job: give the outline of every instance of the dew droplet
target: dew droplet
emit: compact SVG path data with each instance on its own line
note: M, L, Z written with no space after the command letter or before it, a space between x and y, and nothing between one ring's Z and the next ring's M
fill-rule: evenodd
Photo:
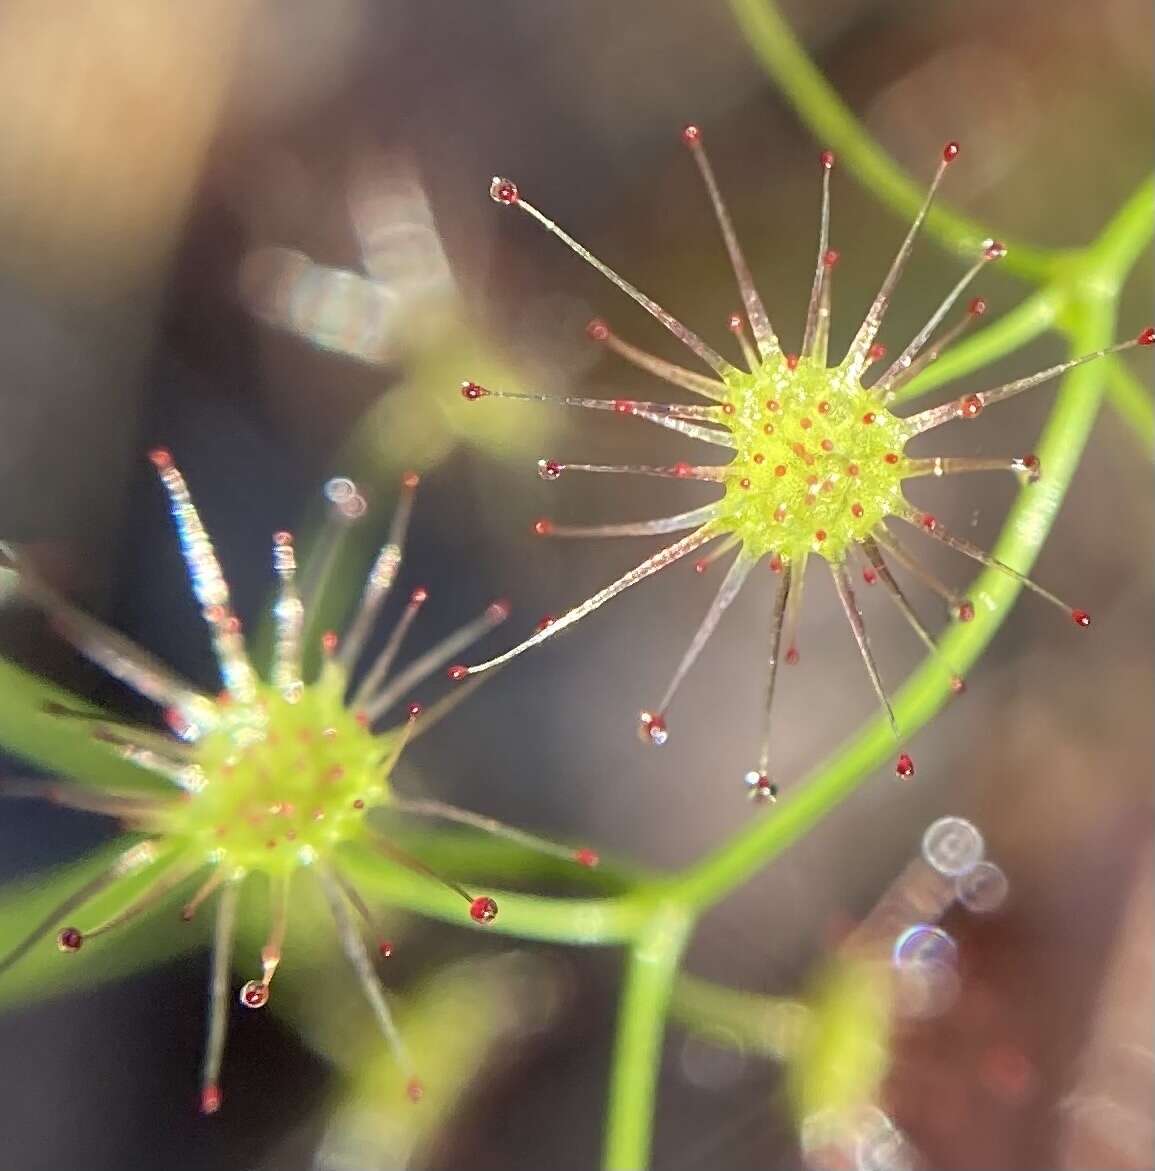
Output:
M471 918L478 923L486 924L491 923L498 915L498 906L495 900L487 896L479 896L471 901L469 911Z
M915 772L915 768L913 760L906 752L900 754L896 762L895 770L896 776L902 779L908 779L913 776Z
M958 156L960 152L960 144L956 141L951 141L946 143L943 149L942 156L944 162L949 163L953 162Z
M956 897L969 911L982 914L994 912L1002 906L1009 892L1009 882L1003 870L995 863L983 859L963 875L958 877L955 884Z
M968 420L976 418L982 412L984 404L980 396L976 394L971 394L965 396L959 400L958 407L959 416Z
M958 957L958 946L952 937L940 927L924 923L916 923L907 928L897 938L891 951L894 965L935 963L954 967Z
M539 459L537 465L539 477L544 480L549 481L554 481L560 478L562 472L562 468L558 461L551 459Z
M776 802L779 787L771 781L766 773L759 770L752 770L745 774L744 781L747 787L749 799L758 803L772 803Z
M1091 625L1091 617L1089 613L1083 610L1076 609L1071 611L1071 617L1074 623L1081 627L1086 628Z
M512 181L504 177L496 176L492 179L489 191L490 197L496 202L507 205L515 204L519 196L517 185Z
M461 392L464 398L470 401L475 401L478 399L489 395L489 391L475 382L470 381L466 381L461 384Z
M269 986L259 980L250 980L244 984L239 993L239 1000L242 1005L251 1009L257 1009L266 1005L269 998Z
M643 711L639 717L639 735L643 742L659 746L663 745L667 742L669 734L668 728L665 720L660 714Z
M461 664L457 664L448 668L447 673L449 679L456 682L465 679L468 675L469 671L467 666Z
M984 841L981 833L970 821L959 817L947 816L934 821L924 833L921 846L923 857L928 864L945 877L957 877L965 874L975 867L982 859L984 851Z
M991 239L984 242L983 255L985 259L993 261L1001 259L1005 257L1007 253L1007 247L1000 241Z

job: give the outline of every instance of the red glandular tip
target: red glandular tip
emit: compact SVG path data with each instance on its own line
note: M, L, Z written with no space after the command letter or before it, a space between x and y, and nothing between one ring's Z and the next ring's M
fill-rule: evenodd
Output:
M279 531L273 534L273 543L277 546L284 546L292 544L293 540L292 534L287 531Z
M840 258L840 252L835 249L828 249L823 256L823 264L825 268L832 269L838 262Z
M487 608L486 613L489 620L496 622L503 622L510 616L511 610L511 603L506 599L501 598L493 600Z
M792 371L798 367L799 358L797 354L790 353L785 356L785 363L788 369Z
M406 711L407 717L411 722L415 720L422 714L423 706L419 703L413 702L407 705Z
M820 164L824 170L830 170L836 161L836 157L833 151L827 149L822 151L819 157Z
M703 558L694 562L694 569L697 574L704 574L708 569L710 564L709 560Z
M545 630L553 624L556 620L555 615L544 615L535 626L534 632L539 633Z
M379 956L384 959L388 959L392 957L394 949L393 942L386 940L382 940L378 942L377 949Z
M787 651L785 655L785 661L787 665L796 665L800 660L800 654L797 648L792 645Z
M1136 340L1139 345L1146 346L1155 345L1155 326L1148 326L1139 334Z
M905 753L901 753L897 759L895 769L896 776L902 779L907 779L913 776L915 771L914 763L911 757Z
M873 363L881 360L886 357L887 351L886 346L880 343L875 343L868 351L868 357Z
M339 636L333 631L327 631L321 637L321 646L323 651L327 654L331 654L335 652L339 644Z
M464 398L471 402L483 397L487 396L490 392L483 387L476 383L471 381L464 381L461 385L461 392Z
M240 1004L251 1009L257 1009L266 1005L269 998L269 986L261 981L257 980L249 980L241 989L239 995Z
M727 323L728 329L735 334L741 333L744 327L742 317L737 313L731 313L728 318Z
M502 204L509 205L516 203L519 197L519 192L516 184L507 178L496 176L492 180L489 190L490 196L494 201Z
M942 154L943 161L948 164L954 161L958 156L960 152L960 144L956 141L951 141L946 143L943 149Z
M57 939L57 946L62 952L75 953L83 946L84 938L82 933L74 927L67 927L58 932Z
M877 581L877 574L872 568L864 568L862 576L866 585L874 585Z
M643 711L639 718L639 734L643 742L659 746L663 745L667 742L669 734L665 719L660 714Z
M472 900L470 907L470 915L473 920L479 923L488 924L496 918L498 913L498 906L495 900L487 896L481 896Z
M701 140L701 132L699 127L694 124L687 124L682 131L682 139L685 144L692 147L699 145Z
M980 396L976 394L971 394L965 396L959 400L958 407L959 416L968 420L976 418L982 412L984 405Z
M411 1077L408 1081L406 1087L406 1096L412 1103L417 1104L423 1099L425 1091L423 1083L416 1077Z
M968 311L971 316L978 317L984 315L988 307L987 302L982 297L975 297L969 304Z
M547 518L541 518L533 523L533 532L539 536L547 536L551 534L553 530L553 523Z
M587 324L586 329L587 336L593 340L599 342L605 342L610 336L611 332L607 323L602 319L598 318L594 318Z
M960 676L952 676L950 682L950 686L953 693L957 695L965 693L966 689L966 684L964 679Z
M200 1103L200 1112L205 1115L213 1115L220 1110L222 1099L221 1091L217 1085L213 1083L204 1087L201 1092Z
M599 865L600 859L599 855L595 850L583 847L574 852L574 861L580 865L589 869L595 868Z
M1005 257L1007 253L1007 248L1001 241L990 239L984 243L983 250L983 255L985 259L993 261L1001 259Z
M420 586L411 591L410 602L413 605L423 605L428 599L428 590L424 587Z
M562 471L562 466L558 461L551 459L540 459L537 465L539 477L546 481L554 481L560 478Z
M420 484L420 474L414 471L408 471L402 474L401 484L405 489L414 489Z
M1089 613L1080 609L1071 610L1071 617L1074 623L1081 627L1086 628L1091 625L1091 617Z
M961 622L969 622L973 620L975 616L975 608L972 602L968 599L963 599L955 606L954 615L957 620Z
M159 447L150 451L148 457L151 463L158 469L163 470L172 466L173 461L171 453L167 448Z
M459 682L465 679L469 675L468 667L462 664L456 664L447 669L447 677L454 682Z

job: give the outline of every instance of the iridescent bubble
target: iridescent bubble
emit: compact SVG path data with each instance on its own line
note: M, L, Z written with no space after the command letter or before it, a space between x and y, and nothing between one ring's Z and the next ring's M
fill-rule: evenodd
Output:
M989 861L981 861L967 872L956 879L955 888L956 897L969 910L976 913L991 913L999 909L1005 901L1009 890L1009 883L1005 874L997 864Z
M347 501L355 495L357 491L355 483L347 477L333 477L324 486L324 494L329 501L335 504L340 504Z
M970 822L960 817L943 817L932 823L925 832L922 842L922 854L928 864L946 877L955 877L965 874L981 861L984 851L984 844L981 832Z
M914 924L901 933L895 942L892 954L893 962L898 967L930 963L942 964L953 968L957 960L958 950L957 945L951 936L941 928L926 924Z
M877 1121L862 1130L855 1147L855 1171L912 1171L917 1165L917 1160L913 1147L882 1111L876 1109Z
M680 1063L683 1074L687 1081L699 1088L712 1091L729 1090L742 1079L746 1065L745 1047L735 1033L723 1028L718 1028L687 1036L682 1048Z

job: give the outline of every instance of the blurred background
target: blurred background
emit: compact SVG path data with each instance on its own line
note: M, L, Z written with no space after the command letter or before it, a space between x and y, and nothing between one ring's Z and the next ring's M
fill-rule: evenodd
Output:
M455 388L465 377L533 390L647 397L652 385L587 342L583 325L597 312L637 344L678 359L663 331L552 239L486 197L491 174L510 174L530 200L720 348L737 296L702 188L677 134L687 119L700 123L764 297L784 337L801 333L819 204L814 141L766 79L722 3L330 0L202 0L198 5L8 1L0 13L0 533L27 546L62 589L207 687L213 670L145 450L163 442L182 464L245 614L254 622L269 592L268 534L314 515L322 480L348 471L385 511L403 467L424 470L405 581L431 589L415 644L427 645L500 594L512 598L516 631L579 600L650 553L647 541L545 544L529 535L536 516L592 523L660 515L695 485L539 480L536 458L659 463L686 457L684 443L627 423L511 403L464 404ZM801 994L843 925L864 915L916 854L924 826L945 812L974 820L1011 881L1011 897L999 917L947 919L960 944L960 997L947 1014L901 1031L886 1103L932 1168L1151 1167L1150 905L1152 563L1150 469L1132 436L1105 410L1035 577L1095 616L1089 636L1026 596L955 703L915 739L916 783L879 776L699 927L687 963L694 973L759 993ZM461 1091L454 1110L420 1124L371 1108L372 1063L349 1059L363 1009L338 983L302 981L289 1018L254 1013L233 1022L223 1114L205 1122L193 1112L206 971L194 956L0 1018L0 1130L11 1171L446 1167L583 1169L597 1165L619 956L532 948L413 921L392 976L431 1066L454 1065ZM750 818L741 782L756 737L765 663L748 645L768 620L771 589L744 591L679 694L665 750L645 750L633 733L638 710L659 696L717 582L682 565L496 680L406 757L413 780L444 799L647 866L684 866ZM1078 245L1093 236L1151 166L1151 7L1140 0L789 1L785 14L855 113L902 166L928 177L945 138L965 144L944 197L982 221L1040 245ZM665 1053L654 1165L667 1171L800 1165L776 1067L671 1028ZM782 778L798 777L873 711L873 697L831 590L815 574L802 621L803 661L779 694L777 755ZM831 349L848 341L906 227L847 177L835 174L833 243L841 252ZM14 802L0 810L0 877L14 879L77 856L109 834L103 820ZM126 713L133 704L24 613L3 620L6 653ZM948 525L990 545L1016 487L997 475L918 488ZM953 450L995 455L1030 450L1052 395L1041 389L942 439ZM960 272L957 260L925 241L899 291L883 340L905 342ZM921 650L882 598L863 598L884 673L897 684ZM1051 337L958 388L975 390L1059 359ZM1122 333L1147 323L1152 291L1149 264L1127 290ZM993 318L1027 292L1003 273L982 278ZM971 567L930 552L943 576L963 587Z

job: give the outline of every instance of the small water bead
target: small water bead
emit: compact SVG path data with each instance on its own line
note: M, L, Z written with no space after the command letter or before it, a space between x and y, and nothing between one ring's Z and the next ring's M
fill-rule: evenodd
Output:
M942 875L953 878L966 874L981 862L984 854L984 842L980 831L969 821L959 817L947 816L934 821L924 833L921 849L923 857L928 864Z
M892 960L896 967L934 963L954 967L958 957L958 947L953 938L940 927L924 923L917 923L904 930L895 941L892 951Z
M749 798L756 803L763 804L776 802L778 794L778 786L771 781L765 772L757 770L752 770L745 773L744 782L748 791Z
M995 863L983 860L955 880L955 894L961 904L974 913L983 914L993 913L1003 905L1009 892L1009 882L1003 870Z
M669 735L667 724L663 717L659 714L644 711L639 716L639 735L644 742L660 746L667 742Z
M242 1005L251 1009L261 1008L267 1004L269 997L269 986L259 980L250 980L244 984L239 993L239 1000Z

